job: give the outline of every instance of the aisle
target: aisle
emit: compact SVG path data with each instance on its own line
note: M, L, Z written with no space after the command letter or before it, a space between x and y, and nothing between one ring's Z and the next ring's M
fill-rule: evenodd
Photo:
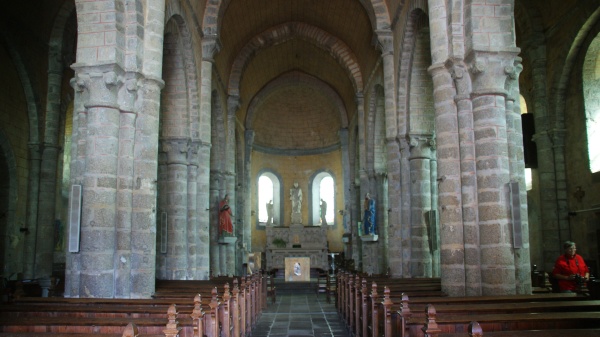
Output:
M252 337L277 337L281 336L298 337L305 337L309 336L320 337L350 337L344 323L339 316L334 304L327 303L325 295L321 294L318 296L314 293L299 293L295 294L287 294L277 295L277 302L269 305L268 309L264 310L255 328L252 333Z

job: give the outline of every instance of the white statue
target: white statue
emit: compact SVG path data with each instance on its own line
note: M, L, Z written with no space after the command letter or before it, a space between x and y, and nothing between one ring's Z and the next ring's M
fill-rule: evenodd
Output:
M298 183L296 181L293 186L294 187L290 189L290 198L292 205L292 214L295 213L300 213L301 211L302 197L302 190L298 187Z

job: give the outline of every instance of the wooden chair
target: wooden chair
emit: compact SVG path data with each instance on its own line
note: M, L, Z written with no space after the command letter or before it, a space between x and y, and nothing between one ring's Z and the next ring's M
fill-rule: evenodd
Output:
M267 284L266 286L267 298L270 298L272 304L275 304L276 300L276 288L274 280L274 276L273 273L268 273L267 276Z
M317 281L315 290L317 295L322 294L327 294L327 273L323 271L319 271L319 273L317 277Z
M328 274L326 279L327 287L326 285L327 302L331 304L331 298L333 297L335 301L336 307L337 305L337 279L335 274L331 274L331 275Z

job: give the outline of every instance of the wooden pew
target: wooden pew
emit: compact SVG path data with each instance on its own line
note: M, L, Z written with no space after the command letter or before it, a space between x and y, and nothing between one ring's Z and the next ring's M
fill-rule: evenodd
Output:
M515 320L514 327L533 326L538 328L552 324L557 328L567 329L578 324L593 321L600 309L600 302L584 301L585 297L569 294L522 295L470 297L422 296L411 297L411 309L408 305L407 293L393 294L388 286L384 286L385 290L383 298L377 292L377 285L374 281L370 287L367 286L367 278L362 278L348 273L339 275L338 287L343 289L338 295L340 313L355 336L400 336L407 331L419 336L425 321L424 306L429 303L435 303L440 308L442 321L446 326L457 325L459 330L466 331L466 327L474 315L483 316L482 320L488 330L498 330L498 325L511 327L507 320ZM566 312L567 322L560 326L552 320ZM396 289L408 289L410 281L404 279ZM546 320L536 319L540 314L555 318ZM412 288L417 294L426 287L417 287ZM394 279L383 278L379 280L388 284ZM454 323L449 317L458 320Z
M259 299L256 290L259 278L243 279L241 290L237 284L237 279L234 279L234 287L230 293L228 284L223 285L222 297L217 295L217 287L212 287L208 296L197 294L191 298L175 294L171 297L162 297L150 299L93 299L71 298L23 298L9 305L0 305L0 331L23 333L39 331L58 333L66 332L92 334L114 334L122 331L122 327L128 323L134 323L143 335L160 335L165 328L166 313L172 306L179 316L178 320L181 325L179 335L183 337L198 335L194 331L203 331L204 336L246 336L250 331L262 309L260 305L256 304Z
M556 317L544 317L544 315L535 315L529 314L524 317L524 319L511 317L512 318L496 316L485 318L485 323L481 323L473 320L483 316L469 316L470 321L467 326L468 334L465 334L464 325L459 327L460 332L447 332L443 323L441 323L437 311L433 305L428 305L425 311L426 319L419 335L417 336L444 337L464 337L469 336L484 337L552 337L565 337L574 336L583 337L600 336L600 328L596 327L588 328L584 326L580 326L575 328L557 328L557 325L564 325L565 322L556 323ZM522 323L524 320L529 322L534 321L540 323L544 321L552 321L541 328L533 330L527 329L512 329L501 331L486 331L486 325L490 322L500 322L507 323L508 326ZM570 315L565 315L565 321L571 320ZM457 318L456 321L465 321ZM455 328L458 326L454 325L451 327ZM597 319L592 317L590 320ZM575 323L582 323L580 321Z

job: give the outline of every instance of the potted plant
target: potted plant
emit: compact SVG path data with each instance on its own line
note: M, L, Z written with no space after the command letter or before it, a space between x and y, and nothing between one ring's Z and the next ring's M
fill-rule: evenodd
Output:
M280 238L274 238L272 242L272 244L279 248L285 248L287 244L287 242Z

